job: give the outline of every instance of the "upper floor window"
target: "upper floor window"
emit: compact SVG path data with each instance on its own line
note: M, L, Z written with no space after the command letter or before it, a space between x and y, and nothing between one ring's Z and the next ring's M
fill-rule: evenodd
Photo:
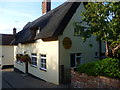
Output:
M36 35L40 33L41 32L41 28L39 26L37 31L36 29Z

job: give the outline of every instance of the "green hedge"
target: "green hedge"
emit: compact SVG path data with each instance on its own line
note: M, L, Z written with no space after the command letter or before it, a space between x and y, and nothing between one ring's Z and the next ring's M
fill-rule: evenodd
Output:
M118 79L120 79L120 60L111 58L107 58L105 59L96 61L96 62L89 63L78 66L76 69L79 73L87 73L85 74L92 76L90 75L95 76L104 76L113 78Z

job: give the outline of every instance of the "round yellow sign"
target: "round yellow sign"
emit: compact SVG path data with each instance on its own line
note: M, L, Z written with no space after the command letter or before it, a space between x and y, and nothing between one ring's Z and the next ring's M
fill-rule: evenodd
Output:
M63 40L63 45L65 49L70 49L72 45L72 42L70 38L69 37L65 37Z

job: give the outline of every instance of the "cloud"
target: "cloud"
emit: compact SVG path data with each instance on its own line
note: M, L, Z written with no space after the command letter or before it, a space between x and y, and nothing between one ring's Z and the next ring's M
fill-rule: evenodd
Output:
M33 18L35 17L29 14L16 11L12 10L11 11L8 7L8 9L2 8L0 8L0 12L4 14L2 15L1 13L1 17L0 18L1 18L0 27L0 33L8 34L12 34L14 32L12 30L15 26L17 28L17 32L21 30L22 30L22 29L28 21L29 20L35 19ZM18 17L21 18L20 22L19 20L13 21L16 19L14 18L13 19L9 17L5 17L5 15L8 15L14 17ZM25 19L22 20L23 17Z
M0 8L0 12L2 12L8 15L10 15L8 14L21 17L34 18L32 15L25 13L21 12L8 9L2 8Z
M0 33L7 34L12 34L13 33L13 29L14 27L17 28L17 32L19 32L21 29L22 31L22 29L26 23L27 22L21 22L21 23L15 26L15 24L4 24L0 25Z
M13 30L14 26L10 25L9 26L5 25L4 26L0 26L0 33L7 34L12 34L13 32ZM19 31L22 29L20 25L19 27L16 28L18 29L19 28L20 29L16 31L18 32Z

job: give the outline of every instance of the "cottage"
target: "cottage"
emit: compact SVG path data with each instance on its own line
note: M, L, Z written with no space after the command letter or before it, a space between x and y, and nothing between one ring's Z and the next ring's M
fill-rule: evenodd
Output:
M14 46L10 44L14 38L14 37L16 33L16 28L13 29L13 34L0 34L1 41L2 41L0 44L0 50L1 48L0 57L0 65L3 69L4 66L9 66L7 65L12 66L14 65L14 60L15 50L15 46Z
M85 11L85 9L84 5L86 5L86 3L78 2L66 2L52 10L47 12L37 19L32 22L27 23L23 28L23 30L18 33L16 37L11 44L18 45L17 47L16 54L21 54L25 55L25 54L29 55L29 56L31 60L31 64L29 61L27 64L21 61L19 63L19 60L15 60L15 65L14 63L15 68L25 73L28 73L33 75L48 82L54 83L55 84L59 84L63 82L71 80L70 79L70 70L71 66L73 68L80 64L82 64L94 61L99 60L99 53L100 51L104 53L105 49L104 44L103 42L101 50L100 49L99 46L99 42L97 41L95 36L93 36L86 41L88 42L83 42L82 38L79 36L75 36L74 33L75 32L73 24L75 22L80 22L82 17L80 14L81 12ZM50 6L50 2L44 2L42 6L43 6L44 10L49 10ZM83 26L87 26L84 23ZM92 46L90 45L93 44Z

